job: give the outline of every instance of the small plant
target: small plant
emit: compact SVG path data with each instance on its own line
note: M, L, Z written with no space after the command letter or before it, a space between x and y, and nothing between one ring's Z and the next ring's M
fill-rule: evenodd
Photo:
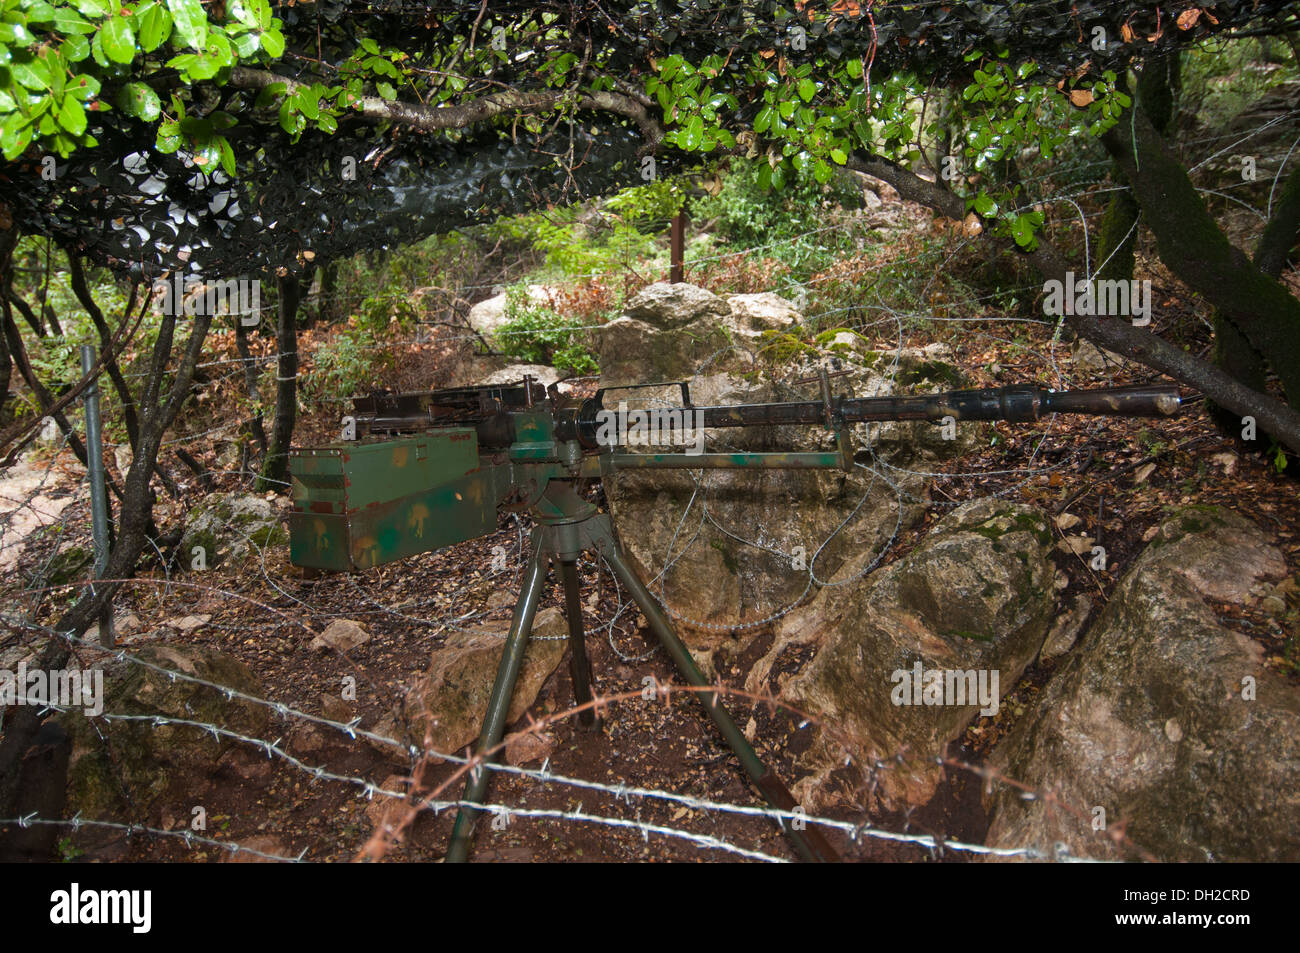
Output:
M391 367L393 360L391 352L380 344L371 330L359 326L355 318L311 353L312 373L302 375L304 400L338 400L352 396L378 385L384 372Z
M549 308L532 301L523 287L515 286L508 290L505 311L506 321L494 334L502 353L530 363L552 365L575 374L589 374L599 370L599 363L588 347L589 336L578 323L559 315Z
M73 843L71 836L66 836L57 841L57 849L62 862L67 863L74 862L86 853Z

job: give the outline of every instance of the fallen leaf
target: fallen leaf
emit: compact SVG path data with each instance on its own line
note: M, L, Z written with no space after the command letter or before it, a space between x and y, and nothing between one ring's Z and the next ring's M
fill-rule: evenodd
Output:
M1066 537L1059 542L1057 546L1058 550L1067 554L1072 553L1078 555L1090 553L1095 540L1091 537L1081 535L1077 536Z
M1067 512L1062 513L1055 517L1056 525L1062 532L1078 525L1082 522L1081 518L1073 514Z
M1149 463L1137 469L1134 479L1134 484L1137 485L1146 481L1157 466L1153 463Z
M1177 25L1179 29L1185 31L1190 29L1195 25L1199 18L1202 11L1196 8L1183 11L1177 18Z
M1069 97L1073 105L1077 107L1085 107L1092 103L1094 99L1093 94L1088 89L1074 89L1069 92Z

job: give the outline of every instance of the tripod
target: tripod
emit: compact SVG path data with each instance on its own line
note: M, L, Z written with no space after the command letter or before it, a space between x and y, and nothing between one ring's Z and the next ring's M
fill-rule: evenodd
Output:
M592 701L590 669L581 614L577 557L583 550L601 554L642 612L652 630L684 678L691 686L707 687L708 683L648 590L627 561L615 539L609 517L579 495L572 480L550 480L538 500L530 507L537 522L530 541L530 556L477 745L477 754L486 757L499 745L504 733L506 718L550 564L558 563L564 594L570 646L570 667L576 704L580 706ZM791 811L797 803L783 783L764 764L716 695L702 692L697 696L765 800L777 810ZM839 859L817 829L798 830L785 818L777 822L803 860L828 861ZM471 833L478 810L462 806L457 817L445 861L466 862ZM482 767L471 774L463 799L470 802L483 802L491 771ZM589 707L579 714L581 725L595 727L595 712Z

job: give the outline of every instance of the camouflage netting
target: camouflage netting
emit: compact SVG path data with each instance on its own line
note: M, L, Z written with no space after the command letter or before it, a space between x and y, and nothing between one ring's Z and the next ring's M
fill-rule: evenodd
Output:
M228 86L195 88L192 116L220 108L238 117L238 125L226 133L239 160L239 183L202 172L179 155L162 155L153 150L154 126L114 113L97 113L99 146L76 153L48 183L31 157L0 168L0 198L12 205L20 228L68 241L96 262L148 277L168 271L231 275L307 266L552 203L572 202L639 183L638 162L652 147L644 129L612 113L576 112L559 120L543 113L541 129L502 116L436 135L345 120L333 136L310 131L295 145L279 127L275 109L254 109L254 92ZM877 77L905 68L940 82L958 82L979 64L966 61L966 53L1006 51L1014 61L1033 59L1048 77L1124 66L1143 56L1244 26L1273 31L1290 4L1268 0L1221 1L1189 21L1190 3L1076 2L980 3L727 3L507 2L485 5L479 0L432 3L326 1L277 5L291 51L274 68L281 77L329 82L363 36L408 52L410 64L436 72L455 39L474 32L481 48L497 24L507 24L514 46L459 99L466 103L503 88L527 93L546 89L537 68L557 48L568 49L593 72L639 90L654 60L674 52L697 64L711 53L726 57L725 77L740 106L725 122L735 130L751 128L763 91L738 87L740 73L755 54L794 63L816 58L863 58ZM660 173L679 167L684 157L660 145L653 148ZM1105 28L1104 49L1096 49L1097 26ZM807 40L796 43L796 25Z

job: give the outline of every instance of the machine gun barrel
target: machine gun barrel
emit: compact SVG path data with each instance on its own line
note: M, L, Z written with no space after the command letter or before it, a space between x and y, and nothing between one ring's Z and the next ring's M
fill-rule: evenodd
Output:
M1031 385L964 390L928 395L832 399L829 406L823 400L678 408L672 410L694 411L697 426L712 428L817 424L837 421L845 423L898 420L920 420L941 421L948 416L957 421L1034 421L1051 412L1146 417L1174 416L1182 405L1178 389L1174 385L1145 384L1072 391L1053 391Z

